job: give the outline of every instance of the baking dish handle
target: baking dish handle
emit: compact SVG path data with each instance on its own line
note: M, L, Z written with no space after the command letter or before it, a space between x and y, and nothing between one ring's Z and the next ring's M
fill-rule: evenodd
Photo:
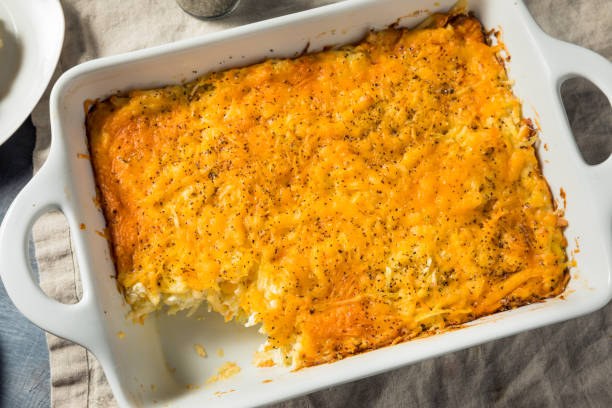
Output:
M560 89L562 83L568 79L576 77L583 77L589 80L598 87L605 95L612 106L612 63L602 56L585 48L558 40L546 35L543 48L550 71L558 89L558 96L562 105ZM612 155L599 165L586 166L586 170L590 175L589 179L593 182L595 187L608 193L609 201L606 205L612 214Z
M41 289L35 279L29 260L29 234L34 223L38 217L50 210L59 209L67 212L69 203L63 186L62 165L52 168L46 165L40 170L18 195L8 210L0 227L0 275L9 296L20 312L37 326L56 335L84 345L91 344L92 336L98 336L99 327L94 320L96 316L92 309L95 305L85 289L82 300L75 304L63 304L47 296Z

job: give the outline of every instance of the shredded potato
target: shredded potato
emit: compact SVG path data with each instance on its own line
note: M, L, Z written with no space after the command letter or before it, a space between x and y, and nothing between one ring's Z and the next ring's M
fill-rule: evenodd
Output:
M285 364L300 367L327 362L435 332L492 313L560 294L569 280L562 227L534 152L535 132L521 114L521 104L513 94L503 65L483 37L481 25L474 17L432 15L426 27L413 30L391 29L372 33L360 44L289 59L279 59L207 75L187 85L135 91L94 104L86 119L93 165L113 248L119 282L138 322L151 312L166 307L171 313L183 309L195 310L202 302L226 317L250 325L259 324L268 339L255 358L259 365Z

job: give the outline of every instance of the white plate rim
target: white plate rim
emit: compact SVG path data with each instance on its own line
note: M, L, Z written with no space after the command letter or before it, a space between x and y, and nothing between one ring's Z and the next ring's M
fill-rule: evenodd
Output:
M6 95L0 98L0 146L11 137L31 113L47 88L56 68L61 52L64 38L65 22L63 11L59 0L39 0L35 2L15 0L3 0L1 7L12 17L12 21L8 22L4 21L7 31L14 36L21 53L23 61L17 70ZM29 49L33 49L33 53L44 50L32 59ZM26 84L35 84L29 90L25 88ZM37 73L41 75L37 78L33 76ZM39 63L39 67L33 66Z

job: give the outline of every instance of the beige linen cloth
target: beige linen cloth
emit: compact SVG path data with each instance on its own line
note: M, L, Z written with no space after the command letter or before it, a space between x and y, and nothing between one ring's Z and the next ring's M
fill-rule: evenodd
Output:
M323 406L330 407L377 406L561 406L612 406L612 307L608 307L586 317L490 343L427 361L367 379L322 391L277 405L287 407ZM221 20L203 22L183 13L173 0L61 0L66 20L65 42L56 75L84 61L165 43L330 3L334 0L244 0L233 14ZM93 355L80 346L47 334L50 353L52 407L112 407L116 405L101 368ZM540 25L553 36L590 48L612 59L612 0L528 0L528 5ZM76 303L81 293L79 277L70 244L69 231L61 214L55 213L40 218L34 229L34 240L42 287L50 296L67 303ZM605 146L612 147L612 115L601 107L607 103L603 97L580 81L574 81L566 87L568 114L577 133L583 136L577 140L590 161L604 160ZM34 158L34 171L38 170L46 158L50 143L48 91L32 114L37 136Z

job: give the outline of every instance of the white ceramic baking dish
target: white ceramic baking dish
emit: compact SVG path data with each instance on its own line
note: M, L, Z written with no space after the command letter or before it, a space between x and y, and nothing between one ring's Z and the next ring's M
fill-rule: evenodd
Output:
M58 80L51 95L51 119L53 140L48 161L13 202L0 231L0 270L6 289L20 311L40 328L88 347L100 361L120 406L161 406L169 402L173 407L261 405L389 370L417 361L588 313L604 306L612 297L612 159L592 167L583 161L571 133L560 98L559 87L566 78L576 75L587 77L612 98L612 64L592 52L550 38L539 29L520 0L471 0L470 7L487 28L501 27L504 40L511 55L510 77L516 80L515 92L524 100L525 116L537 117L542 129L541 138L549 149L539 148L544 173L558 201L561 187L567 192L568 250L574 252L578 243L581 250L573 255L577 263L569 287L562 297L483 318L458 330L373 351L328 364L292 372L284 368L256 368L251 365L253 353L262 340L255 329L224 322L213 313L201 320L181 316L149 318L143 326L126 321L127 308L115 286L114 270L106 240L95 233L104 229L104 218L92 199L96 195L89 161L76 156L87 152L83 103L87 99L103 98L119 90L154 87L193 78L206 72L255 62L270 57L292 57L307 47L313 52L329 44L345 44L361 39L370 28L380 29L400 18L401 25L413 26L425 17L417 10L447 10L455 0L411 0L348 1L164 46L88 62L71 69ZM52 208L60 208L68 218L83 281L83 299L76 305L63 305L45 296L34 279L28 262L27 237L35 218ZM226 381L203 386L204 381L225 361L237 362L243 371ZM204 360L194 352L194 343L203 344L211 355ZM222 347L226 355L222 359L214 351ZM121 331L126 335L121 339L116 334Z

